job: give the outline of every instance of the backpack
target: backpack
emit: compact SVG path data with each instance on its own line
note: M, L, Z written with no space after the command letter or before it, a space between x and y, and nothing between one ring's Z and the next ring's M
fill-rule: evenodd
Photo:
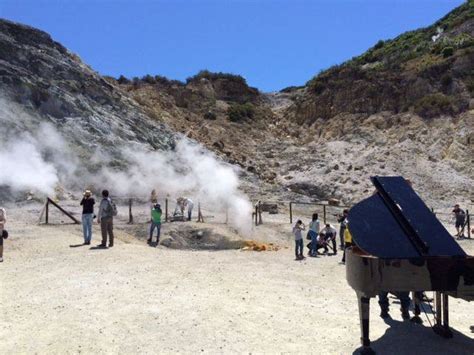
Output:
M118 214L117 206L116 205L114 201L112 200L110 200L110 205L112 209L112 214L113 216L117 216Z

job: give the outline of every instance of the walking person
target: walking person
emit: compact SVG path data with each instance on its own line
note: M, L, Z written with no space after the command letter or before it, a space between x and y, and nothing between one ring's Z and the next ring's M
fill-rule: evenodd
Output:
M82 215L82 221L84 241L84 245L90 245L92 236L92 226L94 215L94 207L95 201L92 195L90 190L86 190L83 195L83 199L81 200L80 204L83 208Z
M309 224L309 229L308 234L311 238L311 243L310 256L316 257L317 255L318 240L318 236L320 231L320 222L318 218L318 214L314 213L312 216L312 220Z
M293 232L295 240L295 252L296 260L301 260L306 258L303 255L303 242L302 231L305 230L305 226L301 220L298 220L293 228Z
M101 226L102 242L98 247L107 248L107 234L109 238L109 247L113 247L114 243L113 224L113 218L116 213L116 209L114 204L109 197L109 190L102 190L102 196L103 198L100 204L98 214L98 222Z
M161 224L161 220L162 212L161 207L159 204L155 204L155 205L151 212L151 221L149 239L147 240L150 245L152 242L153 234L155 229L157 229L157 240L155 246L155 247L158 246L160 239Z
M8 238L8 232L4 229L6 221L6 213L5 209L0 207L0 262L3 262L3 240Z

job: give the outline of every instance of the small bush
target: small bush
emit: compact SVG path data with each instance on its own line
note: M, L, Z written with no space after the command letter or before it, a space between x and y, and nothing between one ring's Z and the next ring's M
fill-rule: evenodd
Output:
M121 74L117 80L118 83L121 84L129 84L130 82L131 81L124 76L122 75Z
M253 105L249 103L244 103L246 104L237 104L231 105L228 109L227 114L230 121L235 122L240 122L247 119L253 119L255 110Z
M216 120L217 118L216 114L214 112L210 111L209 111L205 113L203 117L205 118L203 119L210 120Z
M414 109L415 113L424 118L430 118L437 117L443 114L453 115L454 111L452 103L451 98L447 96L440 93L435 94L427 95L415 102Z
M444 58L447 58L453 55L454 51L454 48L450 46L448 47L446 47L442 49L441 53Z
M144 76L143 76L141 80L146 83L152 85L156 83L156 81L154 77L148 74Z
M447 73L443 75L440 80L441 84L443 87L447 87L451 84L453 80L452 76L448 73Z
M385 42L383 40L379 40L375 45L373 48L376 50L382 48L384 46Z

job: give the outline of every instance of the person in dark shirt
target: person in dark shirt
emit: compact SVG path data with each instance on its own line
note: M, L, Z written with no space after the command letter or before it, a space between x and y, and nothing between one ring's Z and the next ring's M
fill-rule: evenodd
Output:
M456 204L452 212L454 214L455 218L455 227L457 232L456 235L459 238L463 238L464 234L464 230L466 213L460 208L459 204Z
M87 190L83 193L83 198L80 203L83 207L82 217L82 221L84 240L84 245L90 245L92 236L92 226L94 215L94 207L95 201L92 196L91 191Z

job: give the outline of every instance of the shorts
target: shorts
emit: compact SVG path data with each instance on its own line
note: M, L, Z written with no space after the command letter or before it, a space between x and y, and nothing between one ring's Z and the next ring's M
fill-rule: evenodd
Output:
M456 228L460 228L464 226L465 222L465 219L458 219L460 220L456 220L455 225Z

